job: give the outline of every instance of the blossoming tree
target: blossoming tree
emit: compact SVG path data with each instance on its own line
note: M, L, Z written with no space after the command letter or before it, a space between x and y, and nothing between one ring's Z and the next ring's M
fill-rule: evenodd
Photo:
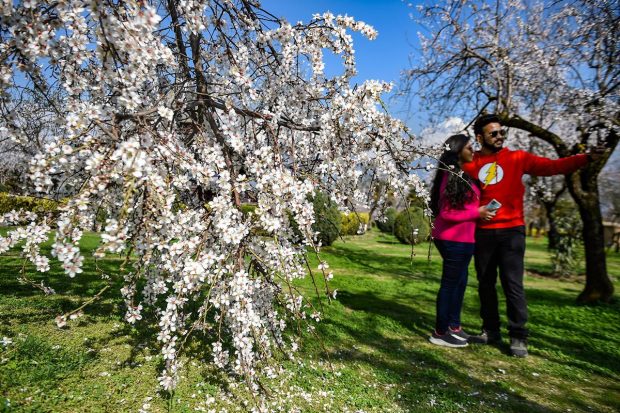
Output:
M381 110L377 99L390 85L373 80L351 88L350 79L356 72L350 31L359 31L372 40L377 34L373 28L348 16L314 15L308 24L291 24L275 18L253 0L112 1L3 1L0 19L0 51L1 131L3 138L27 144L27 108L20 96L31 90L49 105L49 122L59 128L47 138L43 151L30 158L30 182L40 196L68 198L56 219L17 212L3 216L0 225L23 223L0 241L0 253L24 240L23 253L42 273L49 270L50 260L38 248L51 231L55 234L52 252L69 277L79 276L84 258L77 243L101 210L106 217L96 258L111 254L125 254L128 263L122 292L126 305L126 321L139 325L147 308L156 313L165 368L159 380L164 389L172 389L178 379L179 355L188 340L199 330L212 350L213 364L231 370L256 387L257 366L277 349L297 347L282 335L291 317L320 319L320 313L297 293L291 281L307 275L306 248L321 252L311 228L314 219L310 196L318 190L328 193L343 209L365 201L359 179L370 170L374 179L406 193L413 188L423 195L424 187L408 169L419 150L402 123ZM323 51L327 50L342 57L342 74L332 77L324 75ZM240 208L245 199L258 204L254 214L242 214ZM331 275L325 262L318 269L326 284ZM62 327L74 313L58 316L57 324Z
M0 186L7 188L14 192L21 192L24 182L28 180L29 161L33 156L42 151L47 139L56 134L57 125L49 121L54 117L51 113L52 109L43 95L36 91L32 94L24 90L18 97L21 107L19 123L22 134L29 137L28 141L11 139L11 135L3 132L0 136ZM2 111L3 115L2 121L8 124L16 124L13 111L6 110L6 106ZM51 98L48 93L47 98Z
M602 158L565 178L568 190L578 206L582 221L586 263L586 287L577 299L583 302L609 300L613 293L613 286L607 274L602 221L597 178L620 138L620 44L617 34L620 30L620 11L617 1L591 0L543 2L534 0L499 0L492 2L451 0L440 4L418 7L419 17L430 34L421 34L422 56L407 73L407 84L413 92L419 92L438 113L461 113L469 118L483 110L497 112L504 125L521 130L532 138L541 140L552 146L558 156L566 156L584 151L591 145L603 145L609 149Z

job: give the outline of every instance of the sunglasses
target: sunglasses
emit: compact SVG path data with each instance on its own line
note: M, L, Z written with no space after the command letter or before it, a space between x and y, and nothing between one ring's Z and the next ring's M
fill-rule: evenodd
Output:
M494 138L496 138L499 136L497 135L504 137L507 135L507 130L505 129L501 129L499 130L495 130L491 132L490 133L489 135Z

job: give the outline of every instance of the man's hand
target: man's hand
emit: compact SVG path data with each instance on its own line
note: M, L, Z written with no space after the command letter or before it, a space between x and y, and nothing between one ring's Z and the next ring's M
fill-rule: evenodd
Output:
M491 210L487 209L486 205L484 206L480 206L478 210L479 212L480 219L481 219L485 221L489 221L495 217L496 213L497 210Z
M596 146L588 150L587 153L590 161L594 162L595 161L599 160L608 150L606 147L599 145Z

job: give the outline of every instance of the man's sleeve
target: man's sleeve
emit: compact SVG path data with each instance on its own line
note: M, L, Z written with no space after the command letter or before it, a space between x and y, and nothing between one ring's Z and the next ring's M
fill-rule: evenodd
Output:
M476 169L477 169L476 163L477 162L473 161L472 162L462 163L461 167L465 173L466 173L471 177L475 179L477 173Z
M588 163L588 156L585 154L580 154L554 160L534 155L528 152L523 152L524 156L524 172L531 175L540 176L548 176L571 173L584 166Z

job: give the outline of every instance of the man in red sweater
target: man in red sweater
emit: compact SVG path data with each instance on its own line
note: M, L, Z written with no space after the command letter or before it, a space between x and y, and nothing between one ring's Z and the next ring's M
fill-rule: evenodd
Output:
M525 151L514 151L503 147L506 131L501 128L499 118L494 114L479 116L474 125L474 132L477 140L481 145L481 149L475 153L473 161L462 166L463 170L480 183L482 191L480 205L486 205L494 199L501 204L494 218L483 221L478 220L475 237L475 264L479 286L480 312L483 323L481 335L471 337L470 342L487 344L501 341L500 324L496 286L498 268L501 282L506 299L509 334L511 338L510 350L514 356L523 357L527 356L527 306L523 283L525 243L525 227L523 205L525 188L521 178L525 174L540 176L547 176L570 173L588 164L589 155L582 154L554 160L537 156Z

